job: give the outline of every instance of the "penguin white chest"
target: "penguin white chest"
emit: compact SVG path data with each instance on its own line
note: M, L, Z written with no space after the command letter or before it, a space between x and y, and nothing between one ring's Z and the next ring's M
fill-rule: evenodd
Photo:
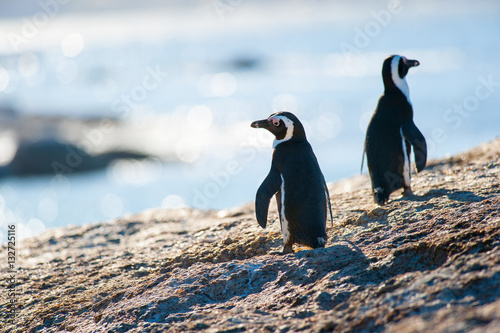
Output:
M411 183L410 172L410 167L409 154L408 154L404 135L403 134L401 127L400 129L400 133L402 141L403 159L404 162L403 167L403 171L404 181L405 187L410 187Z
M282 179L281 186L281 205L280 218L281 226L284 242L285 244L289 244L288 243L290 236L288 221L287 221L285 213L285 183L283 175L281 175L281 181Z

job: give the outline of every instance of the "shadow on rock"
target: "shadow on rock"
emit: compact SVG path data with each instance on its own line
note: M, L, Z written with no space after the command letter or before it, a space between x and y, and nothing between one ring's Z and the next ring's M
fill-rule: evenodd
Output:
M192 266L192 272L184 278L178 278L175 270L172 276L161 288L174 287L182 292L158 300L142 310L141 319L149 322L162 323L176 323L191 320L197 315L193 308L223 304L231 300L235 302L260 294L265 290L267 294L277 294L280 302L273 301L266 309L271 310L286 307L293 308L307 302L308 295L282 294L284 285L299 287L313 284L332 272L340 271L347 276L353 273L365 270L369 263L367 259L359 249L349 243L341 243L326 248L307 251L302 251L284 256L279 255L273 256L265 255L252 262L231 261L212 266L198 265ZM340 292L336 294L323 294L321 302L325 308L342 302L349 297L349 293Z
M397 275L409 272L420 271L433 270L443 265L448 260L448 250L445 245L440 245L430 244L426 242L421 242L416 244L414 243L405 244L402 248L395 250L391 264L386 270L391 275Z
M429 199L429 197L436 197L447 196L451 200L461 202L479 202L487 199L487 197L483 197L473 193L474 192L449 189L430 189L425 195L415 198L415 201L425 201Z
M279 268L265 262L251 263L239 262L227 262L213 266L201 265L193 267L194 271L185 277L176 277L176 273L161 287L174 288L180 292L164 298L159 297L146 307L140 309L142 320L152 323L176 323L191 319L197 315L193 308L222 304L231 299L238 300L244 299L250 295L260 293L273 281L279 278Z
M358 286L362 288L383 282L402 274L411 272L433 270L440 267L445 264L448 259L449 254L445 246L421 242L416 244L414 243L406 244L394 252L393 255L381 261L370 264L369 260L365 257L358 257L358 261L346 267L330 277L331 281L346 283Z
M364 271L369 267L370 263L368 259L358 247L349 242L343 242L324 249L318 249L311 251L305 251L297 253L298 257L303 256L307 262L307 267L318 267L318 275L314 276L315 280L322 278L328 274L334 273L329 278L330 282L358 274Z

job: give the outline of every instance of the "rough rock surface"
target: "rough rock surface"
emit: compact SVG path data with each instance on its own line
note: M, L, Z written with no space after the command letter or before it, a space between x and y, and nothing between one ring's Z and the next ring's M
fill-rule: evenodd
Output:
M276 213L269 214L275 220L265 231L258 226L253 214L253 205L218 212L190 210L153 210L106 223L52 230L18 245L18 310L17 325L9 326L0 318L2 332L161 332L291 332L301 331L326 332L500 332L500 138L458 156L433 162L427 169L412 178L415 196L409 199L399 199L396 193L385 207L377 207L371 198L368 177L361 176L331 185L331 198L334 217L332 225L328 224L329 241L325 249L310 250L296 247L296 253L282 256L266 254L272 250L280 250L283 244ZM4 291L0 297L0 307L5 307L8 301Z

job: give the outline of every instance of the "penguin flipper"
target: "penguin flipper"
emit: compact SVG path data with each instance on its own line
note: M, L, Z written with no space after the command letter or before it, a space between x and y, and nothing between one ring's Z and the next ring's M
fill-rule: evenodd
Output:
M270 201L273 195L280 189L281 183L281 177L279 172L273 164L269 173L265 179L260 186L257 192L255 202L255 207L256 217L259 224L262 228L265 228L267 224L267 217Z
M402 125L402 131L404 136L411 144L414 148L414 151L416 166L418 172L422 171L425 167L427 159L427 147L426 142L424 137L412 120L409 121Z

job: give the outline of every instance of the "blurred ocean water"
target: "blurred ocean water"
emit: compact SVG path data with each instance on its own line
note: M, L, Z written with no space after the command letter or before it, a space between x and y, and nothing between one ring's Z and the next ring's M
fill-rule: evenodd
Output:
M411 69L407 77L417 125L427 139L430 158L437 158L463 151L499 135L500 114L497 110L500 103L500 3L496 1L462 1L437 3L430 1L363 1L354 3L319 1L259 1L237 0L146 2L140 6L134 2L110 3L48 0L26 2L23 6L0 2L0 107L13 109L23 115L57 115L67 117L109 117L122 119L130 130L119 134L96 127L93 132L81 133L81 145L88 150L102 150L107 135L120 142L129 142L158 157L141 161L117 161L105 170L80 174L0 179L0 228L15 222L24 236L30 236L51 227L100 221L156 207L172 208L186 206L207 209L222 209L252 201L256 190L270 167L272 137L267 133L249 127L251 121L264 118L273 112L285 110L295 113L303 124L328 182L359 174L365 129L383 89L380 72L383 60L393 53L420 60L421 66ZM0 133L0 158L9 151L15 133ZM164 163L161 158L173 155L180 162Z

